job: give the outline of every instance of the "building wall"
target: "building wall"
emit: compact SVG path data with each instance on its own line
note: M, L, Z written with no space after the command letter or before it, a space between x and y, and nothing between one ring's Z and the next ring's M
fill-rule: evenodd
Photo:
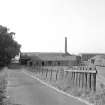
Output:
M26 64L27 62L27 66L28 65L32 66L30 65L39 66L75 66L79 65L81 61L81 57L79 56L72 55L68 55L62 56L62 53L61 55L60 54L56 55L55 56L53 55L54 56L50 55L47 56L46 54L45 58L43 55L43 59L41 56L32 56L32 57L27 55L23 55L20 57L20 61L22 64Z
M84 54L82 55L81 56L81 60L83 61L87 61L91 58L97 55L93 54Z
M35 66L74 66L78 65L78 61L39 61L35 60L37 61L32 61L28 62L28 66L29 64L31 66L33 62L34 67Z

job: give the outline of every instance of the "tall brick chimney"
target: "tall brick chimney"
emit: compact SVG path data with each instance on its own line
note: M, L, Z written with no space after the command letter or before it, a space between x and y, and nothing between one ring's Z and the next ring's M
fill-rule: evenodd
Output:
M65 54L67 54L68 53L67 48L67 37L65 37Z

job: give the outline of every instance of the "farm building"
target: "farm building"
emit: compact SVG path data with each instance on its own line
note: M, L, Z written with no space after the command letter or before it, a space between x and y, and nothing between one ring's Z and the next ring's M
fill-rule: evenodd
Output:
M68 54L62 53L23 53L24 56L28 55L27 56L27 64L29 65L33 65L34 64L36 66L75 66L79 64L80 62L80 57L78 56Z
M88 61L90 64L93 64L97 66L105 66L105 55L98 55L92 58Z
M92 58L98 55L105 55L105 54L101 53L82 53L78 55L82 56L81 57L82 62L83 61L87 61Z
M25 52L20 54L20 63L22 64L26 64L32 66L30 65L41 66L74 66L79 64L81 60L80 57L81 56L72 55L68 53L67 48L67 38L65 38L65 52L63 53L59 52L61 53L55 53L57 52L52 53L52 52L50 53L46 52L48 53L34 52Z

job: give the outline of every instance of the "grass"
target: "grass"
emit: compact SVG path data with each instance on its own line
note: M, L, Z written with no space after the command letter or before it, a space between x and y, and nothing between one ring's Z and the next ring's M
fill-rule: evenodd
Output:
M6 78L7 76L5 71L3 70L1 70L0 73L0 103L4 104L5 103L6 103L7 96L6 95L6 88L7 82Z
M46 79L45 75L46 77L45 73L41 74L43 73L38 73L36 74L38 78L42 79L43 81L47 82L60 89L73 95L77 97L80 97L84 99L89 101L90 102L95 104L93 105L105 105L105 83L103 79L105 75L105 68L98 68L98 75L99 75L101 76L97 76L97 90L96 92L92 92L89 90L84 90L77 88L73 87L72 84L71 82L70 84L70 81L68 77L69 75L65 78L67 79L61 79L61 77L58 78L58 80L55 80L56 74L55 72L52 76L52 79L50 79L51 72L50 74L49 72ZM102 76L102 78L98 78L100 77Z
M7 78L7 74L6 69L8 68L4 68L4 69L0 71L0 105L22 105L20 104L15 104L10 102L9 98L7 98L7 90L6 92L7 86L7 81L8 83Z

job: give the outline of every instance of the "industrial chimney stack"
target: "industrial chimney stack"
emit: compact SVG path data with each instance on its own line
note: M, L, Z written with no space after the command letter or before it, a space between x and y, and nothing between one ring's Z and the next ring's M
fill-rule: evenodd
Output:
M67 37L65 37L65 54L69 53L67 51Z

